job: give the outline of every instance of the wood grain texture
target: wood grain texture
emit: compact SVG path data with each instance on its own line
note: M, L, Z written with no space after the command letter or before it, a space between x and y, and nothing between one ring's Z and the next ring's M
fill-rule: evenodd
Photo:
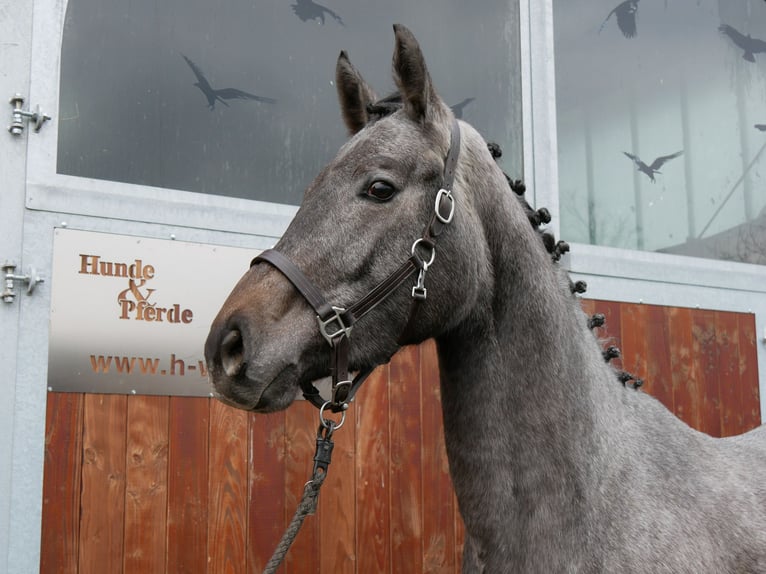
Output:
M167 501L169 398L161 396L128 396L127 413L124 566L124 574L149 574L165 572Z
M739 373L741 388L740 395L743 417L743 430L750 430L760 425L762 421L760 402L757 350L758 338L756 332L755 318L754 314L738 314L739 345Z
M208 523L207 536L208 572L212 574L245 574L247 565L246 546L247 542L248 422L246 412L223 404L219 401L210 401L208 496Z
M421 432L422 441L423 511L423 573L443 574L455 572L455 528L454 497L449 472L443 429L438 362L435 343L431 340L420 346L420 365L422 419Z
M83 414L84 395L79 393L52 393L47 394L42 511L40 574L77 574L79 561L80 498L81 486Z
M307 401L295 402L286 412L285 487L286 509L283 530L290 522L302 496L305 483L311 478L318 420L316 409ZM319 558L320 552L318 527L319 523L316 516L307 516L284 561L286 574L310 574L319 572ZM320 501L329 495L322 487Z
M698 430L701 426L703 404L697 387L698 365L694 358L694 348L692 331L693 321L693 310L686 308L668 308L666 315L668 326L674 414L689 425Z
M285 411L266 415L250 413L248 417L249 423L249 456L248 531L247 536L248 572L259 573L263 571L283 533L286 510L285 497ZM276 572L284 574L284 565Z
M596 301L592 299L580 299L580 305L587 318L598 312L596 308Z
M647 324L644 330L647 341L647 369L646 373L644 391L652 395L659 400L673 413L675 408L673 392L669 330L666 311L665 307L654 305L648 305Z
M697 375L697 391L701 398L701 413L699 430L715 437L721 436L721 412L718 373L718 356L716 346L716 312L707 310L696 310L692 315L692 325L693 359L697 364L695 371Z
M739 361L739 343L738 320L735 314L715 312L715 344L717 356L717 366L718 388L720 403L720 420L721 436L728 436L739 434L744 427L744 416L741 397L742 385L740 378Z
M412 346L403 348L394 357L390 365L389 399L390 409L389 421L390 435L390 471L391 493L390 504L391 526L391 568L393 572L423 572L422 491L423 486L421 470L422 459L419 354L419 347Z
M81 501L83 510L80 526L79 555L79 574L102 574L106 571L117 574L123 572L123 551L126 469L126 437L127 397L123 395L99 395L84 396Z
M41 557L42 573L133 572L212 573L261 572L293 514L311 472L318 422L317 411L308 402L296 402L288 411L264 416L234 410L206 398L68 394L49 393L47 409ZM389 365L378 368L358 394L344 427L334 434L335 448L330 473L321 493L317 516L308 517L281 570L281 574L332 572L384 573L459 572L465 535L449 477L442 429L437 360L433 341L418 347L404 348ZM598 339L622 348L625 368L646 379L644 390L659 398L691 426L711 433L738 434L761 424L755 322L754 315L592 300L582 302L585 311L605 313L608 324L596 332Z
M389 418L389 365L383 365L374 371L357 395L353 409L356 421L356 449L358 454L356 461L356 526L357 572L390 572L391 554L391 525L389 507L391 484L388 474L390 451Z
M631 373L645 380L649 378L649 366L654 359L650 356L650 344L645 332L648 324L649 310L647 306L642 304L620 303L620 341L622 368Z
M167 571L179 574L200 574L207 571L208 513L208 477L210 398L171 397L169 417L169 454L167 525Z
M342 427L333 433L332 438L334 445L331 464L328 469L328 474L322 488L324 492L320 497L318 513L320 556L319 564L320 572L354 574L356 565L355 531L356 503L355 441L354 406L346 414L346 419ZM339 416L335 415L330 419L337 420Z

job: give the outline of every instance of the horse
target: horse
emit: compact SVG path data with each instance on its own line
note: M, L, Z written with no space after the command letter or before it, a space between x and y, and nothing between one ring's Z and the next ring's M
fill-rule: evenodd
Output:
M301 391L327 413L343 413L362 374L387 361L401 347L434 338L438 353L443 420L450 475L465 528L463 573L648 573L766 573L766 431L763 426L740 436L716 439L688 427L648 394L618 383L618 373L606 362L565 270L553 261L562 250L531 224L530 211L513 193L482 136L465 121L458 121L435 90L419 44L407 27L394 25L393 75L399 95L379 100L343 51L336 64L336 86L349 139L309 186L296 215L274 249L259 255L231 292L213 322L205 348L208 372L217 398L238 408L264 413L287 408ZM313 381L333 375L333 397L325 402L312 392Z

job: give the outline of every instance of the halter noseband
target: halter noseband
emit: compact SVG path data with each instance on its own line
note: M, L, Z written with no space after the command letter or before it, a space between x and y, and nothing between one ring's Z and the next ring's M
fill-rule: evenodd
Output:
M411 290L412 302L408 322L399 338L399 342L406 340L413 327L420 304L426 299L427 293L424 283L426 272L435 259L435 240L452 220L455 209L455 200L452 194L452 188L460 147L460 130L457 120L452 118L450 147L445 162L443 182L435 198L434 211L421 237L415 240L411 249L411 256L396 270L358 301L346 308L331 305L304 273L285 256L274 249L264 251L252 260L251 266L263 260L278 269L293 285L315 311L320 332L331 348L332 399L326 402L312 383L308 382L301 385L304 397L322 412L326 407L337 413L347 409L356 392L375 368L368 368L358 373L352 380L349 375L348 364L351 331L354 324L389 296L416 271L419 271L417 281Z

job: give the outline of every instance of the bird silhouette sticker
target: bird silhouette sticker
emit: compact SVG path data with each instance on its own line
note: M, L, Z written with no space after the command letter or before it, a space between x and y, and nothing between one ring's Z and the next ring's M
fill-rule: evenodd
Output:
M607 16L599 29L599 34L613 15L616 17L618 27L622 33L627 38L632 38L636 36L637 32L637 28L636 19L639 0L626 0L615 7Z
M667 161L678 157L683 154L683 150L669 155L657 157L649 166L636 155L626 152L622 152L633 161L638 171L645 174L654 184L655 182L654 174L661 173L659 170Z
M766 131L766 124L754 124L754 126L757 130L762 131Z
M453 113L456 118L462 119L463 115L463 111L466 106L476 98L470 97L464 99L458 103L450 106Z
M198 80L194 85L199 88L206 98L210 110L214 110L216 102L220 102L229 108L229 104L224 100L240 99L257 101L263 103L273 104L277 101L272 98L255 95L235 88L230 88L214 89L210 84L199 67L185 55L181 54L184 59L192 70Z
M325 23L325 14L327 14L337 21L342 26L346 26L340 16L330 9L311 0L297 0L297 3L291 5L293 12L304 22L312 20L317 21L323 26Z
M766 52L766 42L757 38L753 38L749 35L744 35L740 32L731 26L723 23L718 29L721 33L729 37L736 46L743 50L743 59L755 63L755 54Z

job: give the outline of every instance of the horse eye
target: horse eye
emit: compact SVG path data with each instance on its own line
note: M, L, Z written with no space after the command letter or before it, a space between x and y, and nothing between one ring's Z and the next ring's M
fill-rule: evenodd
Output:
M384 181L376 180L367 188L367 195L381 201L386 201L392 198L396 191L396 189L390 184Z

